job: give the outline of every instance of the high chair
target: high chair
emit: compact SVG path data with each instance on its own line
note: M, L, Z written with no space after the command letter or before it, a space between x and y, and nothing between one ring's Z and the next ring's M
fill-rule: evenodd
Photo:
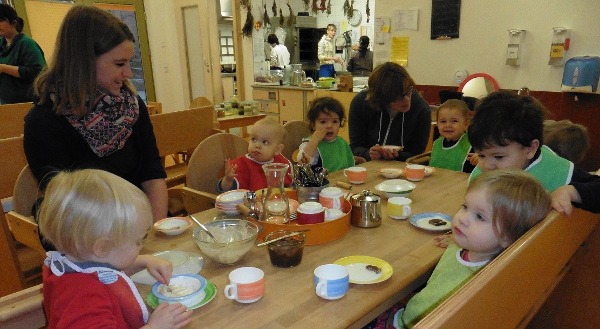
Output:
M429 162L431 158L431 151L423 153L422 153L409 158L405 161L406 163L419 164L424 165L428 165Z
M302 121L290 121L284 125L285 135L283 143L284 144L284 148L282 152L282 155L292 162L296 162L295 154L296 154L299 147L302 142L302 139L311 136L312 134L309 123Z
M248 142L239 136L227 133L218 133L205 139L196 147L191 156L188 165L188 169L186 182L186 186L192 189L213 194L215 198L219 193L217 190L217 184L219 180L224 174L224 162L227 158L232 160L237 157L246 154L248 149Z
M6 329L40 328L45 327L47 323L42 303L43 298L42 291L42 283L33 287L19 291L1 298L0 299L0 328Z

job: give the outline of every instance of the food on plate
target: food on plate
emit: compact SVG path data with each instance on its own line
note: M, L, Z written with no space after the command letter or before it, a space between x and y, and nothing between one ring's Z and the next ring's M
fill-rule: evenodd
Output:
M428 223L434 226L442 226L446 225L446 221L442 219L438 218L433 218L428 221Z
M381 271L382 271L380 267L373 265L366 265L365 269L373 272L377 274L381 273Z
M183 285L174 284L170 285L164 285L164 284L159 287L158 292L165 296L166 297L179 297L188 295L192 293L193 291L190 287Z

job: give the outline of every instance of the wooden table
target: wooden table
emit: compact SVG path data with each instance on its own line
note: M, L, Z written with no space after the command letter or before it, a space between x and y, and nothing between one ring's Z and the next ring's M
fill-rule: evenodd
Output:
M435 246L433 240L437 234L420 230L411 225L408 220L395 220L388 217L384 200L382 204L383 225L375 228L360 228L352 226L348 234L341 239L320 245L306 246L301 264L297 267L284 269L271 266L266 247L255 247L238 263L232 266L220 265L205 257L205 264L200 274L217 285L217 295L210 303L196 310L191 328L360 328L419 286L425 283L428 275L441 256L444 250ZM380 258L391 264L394 272L390 279L376 284L368 285L351 284L349 292L342 299L331 301L322 299L315 294L312 281L314 269L320 265L333 262L340 258L355 255L366 255ZM438 212L454 215L462 202L467 183L468 174L440 169L420 182L410 196L413 201L413 214L424 212ZM228 273L241 266L252 266L260 268L265 272L266 290L262 299L252 304L241 304L223 297L223 289L228 283ZM168 250L178 250L202 254L191 238L191 229L182 235L171 238L152 231L144 244L143 253L151 253ZM384 179L376 171L384 167L405 167L403 162L372 161L362 165L368 169L368 178L365 183L354 187L355 192L364 189L371 189ZM201 221L208 222L217 214L215 209L196 214ZM340 171L330 175L330 181L347 181ZM138 285L142 296L146 296L150 286Z
M231 128L241 127L240 136L244 138L247 134L247 126L253 125L255 123L266 116L266 114L258 114L254 115L233 115L217 118L217 121L219 125L218 129L225 130L228 134Z

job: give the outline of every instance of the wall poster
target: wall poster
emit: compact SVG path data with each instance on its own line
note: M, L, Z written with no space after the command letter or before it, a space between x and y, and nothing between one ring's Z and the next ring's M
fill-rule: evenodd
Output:
M444 40L459 37L460 13L461 11L461 0L432 0L431 36L431 40Z

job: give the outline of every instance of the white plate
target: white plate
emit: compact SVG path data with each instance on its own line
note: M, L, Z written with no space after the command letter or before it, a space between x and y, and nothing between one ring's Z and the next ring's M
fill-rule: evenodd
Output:
M351 284L352 283L359 284L370 284L382 282L390 278L393 273L393 269L390 264L383 260L372 256L349 256L337 260L333 263L344 266L348 269ZM376 273L373 271L365 269L367 265L373 265L378 267L381 269L380 273Z
M412 191L416 186L415 184L403 179L390 179L392 180L387 180L375 186L375 189L382 192L398 193Z
M204 263L203 257L198 254L179 251L165 251L153 254L153 255L167 260L171 262L173 266L173 275L186 274L197 274L202 270ZM150 285L156 284L157 280L145 269L132 275L131 278L135 283Z
M401 147L400 146L392 145L384 145L379 147L383 148L381 149L386 149L392 151L394 150L399 151L401 150Z
M425 166L425 176L429 176L435 172L437 170L433 167Z
M419 228L430 231L442 232L450 230L451 226L452 216L440 213L422 213L412 216L410 219L411 224ZM444 221L445 225L440 226L436 226L428 222L433 219L439 219Z

